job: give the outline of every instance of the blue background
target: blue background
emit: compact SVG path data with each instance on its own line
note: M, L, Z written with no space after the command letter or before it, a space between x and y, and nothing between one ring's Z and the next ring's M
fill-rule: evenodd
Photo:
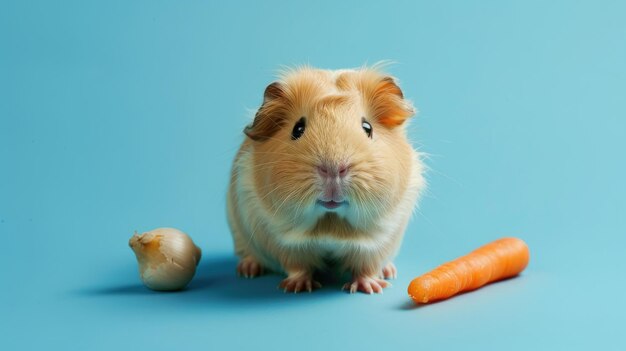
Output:
M626 101L626 3L599 1L349 2L293 2L55 1L2 1L0 8L0 227L1 238L0 349L127 349L150 346L159 349L325 349L330 350L408 348L420 350L471 348L488 350L569 349L624 349L626 211ZM287 295L275 289L281 278L273 274L254 280L237 279L224 206L229 167L253 110L260 104L262 92L280 66L308 63L323 68L354 67L386 59L398 62L389 68L420 111L408 130L415 146L427 154L429 188L409 229L398 260L399 277L382 296L352 295L339 292L341 281L329 281L323 289L312 294ZM523 275L441 303L414 308L405 292L410 279L500 236L521 236L531 248L531 263ZM205 253L191 287L180 293L153 293L139 282L135 259L126 242L134 230L144 231L161 226L174 226L189 233Z

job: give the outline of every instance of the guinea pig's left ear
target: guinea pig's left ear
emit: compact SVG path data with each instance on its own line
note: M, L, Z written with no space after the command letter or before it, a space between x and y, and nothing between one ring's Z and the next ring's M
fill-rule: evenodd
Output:
M401 125L416 112L410 101L405 99L401 90L393 78L388 76L382 78L375 82L366 97L369 101L371 112L377 122L388 127L395 127Z

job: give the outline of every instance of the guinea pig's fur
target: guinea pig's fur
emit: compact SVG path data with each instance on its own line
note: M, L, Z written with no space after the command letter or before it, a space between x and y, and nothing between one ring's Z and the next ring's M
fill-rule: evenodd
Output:
M287 291L309 291L321 285L313 280L313 273L331 262L338 268L351 273L354 279L343 287L351 291L380 292L396 274L392 261L399 247L419 194L424 187L423 168L419 155L411 146L406 137L406 120L414 114L414 107L403 95L395 80L378 69L365 67L352 70L328 70L300 67L286 72L266 88L263 102L252 123L243 130L247 137L235 157L227 198L228 221L232 232L236 254L240 257L238 273L247 277L259 275L266 269L287 274L280 286Z

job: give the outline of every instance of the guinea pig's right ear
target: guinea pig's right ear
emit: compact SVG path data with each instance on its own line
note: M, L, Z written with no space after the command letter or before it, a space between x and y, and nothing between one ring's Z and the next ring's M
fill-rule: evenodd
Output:
M275 81L266 87L264 94L263 104L256 113L253 123L245 127L244 132L250 139L257 141L263 141L268 139L281 129L286 122L285 99L285 93L281 84Z

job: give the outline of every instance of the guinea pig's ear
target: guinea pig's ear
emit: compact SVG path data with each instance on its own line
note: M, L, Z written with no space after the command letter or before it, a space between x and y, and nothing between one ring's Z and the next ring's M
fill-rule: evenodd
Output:
M415 110L410 101L405 100L402 92L393 78L387 76L375 82L367 97L375 119L379 123L390 128L401 125L406 120L414 114Z
M284 110L285 104L285 94L282 85L277 82L273 82L265 88L263 104L256 113L253 123L245 127L244 132L250 139L257 141L263 141L269 138L277 132L286 122Z

